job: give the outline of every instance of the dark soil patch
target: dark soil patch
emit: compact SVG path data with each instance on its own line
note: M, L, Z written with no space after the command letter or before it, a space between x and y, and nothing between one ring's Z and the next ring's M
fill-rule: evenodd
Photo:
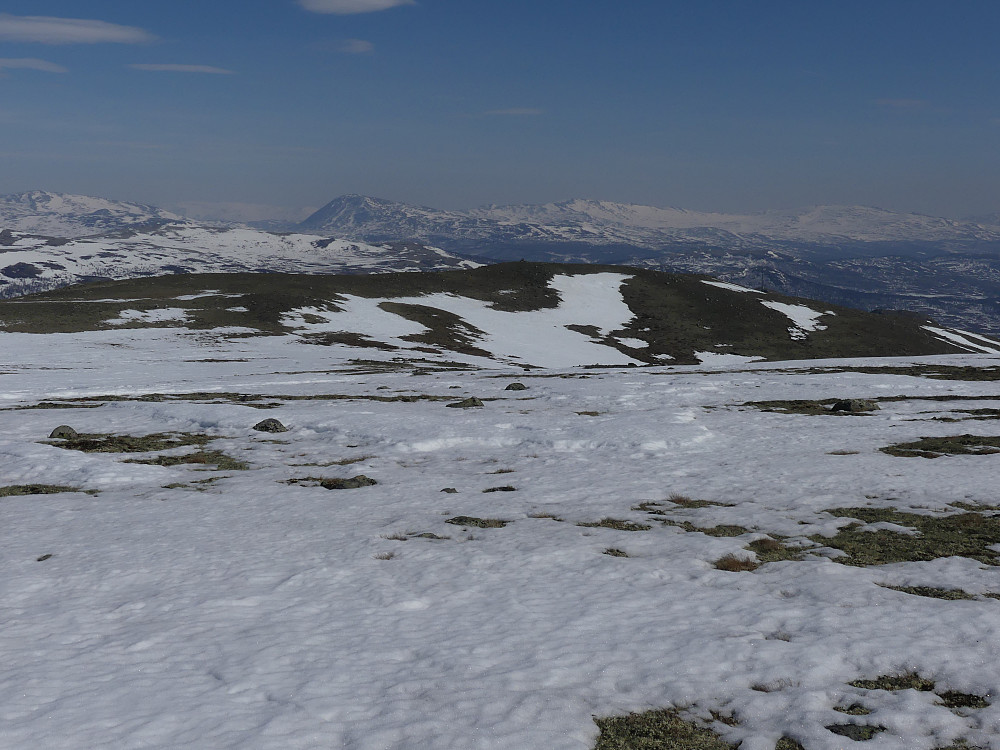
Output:
M632 713L625 716L593 719L601 731L594 750L734 750L710 729L692 721L685 720L674 710L658 709L640 713Z
M915 441L896 444L879 449L893 456L935 458L945 455L980 455L1000 453L1000 437L994 436L978 436L968 434L940 437L925 437Z
M991 565L998 564L999 553L989 548L1000 543L1000 518L971 512L956 514L928 516L901 512L891 509L865 508L840 508L827 511L836 516L854 518L866 523L887 522L914 529L919 533L915 535L885 530L863 531L861 524L851 524L840 529L833 537L814 536L810 539L818 544L842 550L848 554L833 559L837 562L858 566L880 565L895 562L924 561L953 556L967 557Z

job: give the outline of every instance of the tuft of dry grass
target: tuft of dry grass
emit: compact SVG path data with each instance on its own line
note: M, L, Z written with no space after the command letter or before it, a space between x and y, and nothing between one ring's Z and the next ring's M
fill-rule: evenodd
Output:
M729 572L742 572L753 571L760 567L759 563L748 558L743 558L731 553L717 560L713 566L718 569Z

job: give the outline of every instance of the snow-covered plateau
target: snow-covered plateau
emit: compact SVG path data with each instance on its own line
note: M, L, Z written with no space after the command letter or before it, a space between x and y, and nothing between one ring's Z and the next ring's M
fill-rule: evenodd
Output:
M475 321L495 358L339 344L309 347L295 330L260 336L248 328L187 328L183 299L147 312L138 301L126 302L113 325L70 333L0 332L0 747L62 749L213 748L395 750L591 750L601 740L595 719L663 708L745 750L839 750L866 736L872 750L924 750L961 746L1000 749L1000 534L996 517L1000 400L997 353L879 359L625 367L596 353L586 336L557 338L542 352L559 366L526 371L509 355L536 356L537 343L508 337L489 309L443 296L435 303ZM590 329L615 329L628 314L605 286L586 293L603 301L582 312ZM344 329L335 316L365 315L364 298L350 297L337 310L298 311L300 325ZM826 334L804 310L762 308L810 337ZM555 278L563 300L611 275ZM386 317L380 335L404 341L407 319ZM285 433L254 430L266 417L281 421ZM341 489L336 481L360 476L376 483ZM64 423L80 435L48 439ZM713 287L754 303L759 295Z

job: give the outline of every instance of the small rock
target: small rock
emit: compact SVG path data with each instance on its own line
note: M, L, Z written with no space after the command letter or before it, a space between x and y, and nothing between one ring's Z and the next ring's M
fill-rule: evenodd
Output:
M267 418L256 424L253 428L255 430L270 433L281 433L289 431L279 420L272 418Z
M455 494L459 491L455 488L453 487L448 487L441 489L440 492L451 494Z
M483 407L484 405L482 401L475 397L471 397L458 402L447 404L447 407L454 408L462 408Z
M846 399L838 401L831 406L831 411L836 412L845 412L856 413L870 411L880 410L879 406L875 401L864 399Z
M506 386L505 390L510 391L518 391L527 390L527 386L522 383L518 382L513 382Z
M50 439L72 439L78 437L77 431L68 425L60 425L51 432L49 436Z
M54 556L50 553L48 554L44 554L35 559L37 560L35 561L42 562L52 558Z
M350 489L376 485L377 481L364 475L358 475L350 478L341 478L325 479L320 482L321 487L329 490L340 489Z

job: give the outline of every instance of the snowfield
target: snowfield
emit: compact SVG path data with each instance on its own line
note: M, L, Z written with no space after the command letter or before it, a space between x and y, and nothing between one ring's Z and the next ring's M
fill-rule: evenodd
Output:
M593 718L667 706L709 727L742 750L771 750L785 736L812 750L852 747L853 741L826 728L849 724L884 727L866 746L878 750L931 750L965 739L973 746L1000 748L1000 607L998 567L965 556L858 568L835 561L840 552L821 542L853 522L828 510L866 506L934 516L995 502L1000 455L948 455L931 460L885 454L877 449L929 435L996 434L996 428L959 409L1000 409L997 383L849 370L910 362L881 360L594 369L450 369L432 360L411 365L393 353L355 349L301 345L296 335L243 337L240 329L122 328L73 335L0 333L0 487L41 484L81 490L1 497L0 746L14 748L261 748L589 750L599 735ZM128 463L183 456L191 446L137 454L72 451L45 441L60 423L87 434L193 434L247 469L219 468L209 463ZM879 411L858 415L776 413L741 404L776 399L881 398ZM737 573L715 567L719 559L755 560L747 545L769 537L802 550L801 556ZM934 691L863 689L850 682L914 673L935 683ZM917 365L997 367L1000 357L986 354L918 359ZM317 480L364 474L377 485L328 491ZM972 598L946 601L886 587L961 589ZM952 692L984 697L980 707L948 708L939 695ZM594 325L615 327L617 312L611 302L594 311ZM271 435L251 428L270 416L290 431ZM474 395L482 408L447 408ZM858 703L869 715L838 712ZM527 390L504 390L517 379Z

